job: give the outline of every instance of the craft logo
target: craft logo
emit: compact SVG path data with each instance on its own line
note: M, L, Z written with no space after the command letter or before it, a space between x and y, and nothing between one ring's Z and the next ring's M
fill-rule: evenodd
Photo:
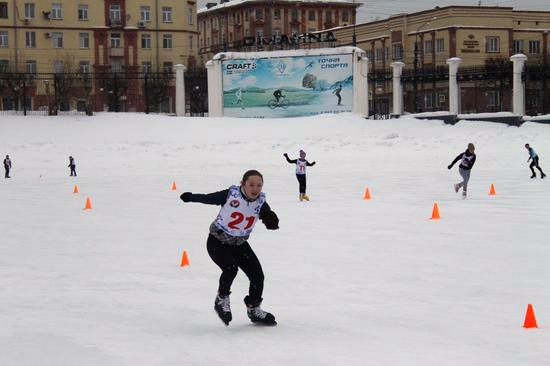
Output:
M234 208L240 207L239 206L240 204L238 200L233 200L230 202L230 206Z
M258 65L254 62L249 62L247 63L229 63L225 65L226 74L230 75L231 74L244 73L249 72L256 69Z
M276 67L278 71L282 74L283 74L286 69L286 64L282 62L279 62Z

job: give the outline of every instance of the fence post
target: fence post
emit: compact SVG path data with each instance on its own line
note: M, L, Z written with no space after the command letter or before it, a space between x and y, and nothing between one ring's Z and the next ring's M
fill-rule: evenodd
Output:
M524 83L522 79L522 73L525 62L528 58L523 54L516 54L510 57L510 59L513 63L513 113L516 115L523 116L525 113L525 87Z
M185 66L186 65L178 64L174 66L176 74L176 98L175 102L176 106L176 116L185 116L185 107L186 103L185 98L185 82L184 78Z
M405 65L403 62L392 62L390 66L392 67L393 71L393 86L392 90L393 96L393 116L400 116L403 112L403 89L401 81L402 70Z
M457 115L459 112L459 98L457 78L457 74L458 68L462 60L462 58L454 57L447 60L447 64L449 65L449 112L454 115Z

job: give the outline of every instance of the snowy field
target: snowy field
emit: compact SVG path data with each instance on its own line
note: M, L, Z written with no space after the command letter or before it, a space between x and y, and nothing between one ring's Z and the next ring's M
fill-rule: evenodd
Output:
M385 121L366 120L350 114L291 119L182 118L136 114L98 114L93 117L0 117L0 155L9 154L13 162L12 179L0 179L0 366L249 365L435 365L455 366L477 365L522 366L550 365L550 216L550 180L531 179L524 143L529 142L539 154L542 168L550 172L550 125L530 123L517 127L485 122L461 122L453 126L407 118ZM259 223L250 239L266 275L263 308L276 316L279 326L266 328L249 323L243 302L249 283L241 271L232 289L233 322L226 328L212 310L220 271L205 251L208 227L218 213L218 207L179 201L181 192L210 193L238 183L243 173L252 167L264 173L267 200L280 219L280 231L268 231ZM446 166L471 142L476 145L477 161L472 172L467 200L452 190L459 178L457 165L450 172ZM302 148L316 165L307 169L309 202L299 202L294 167L284 160L284 151L295 159ZM522 328L528 303L533 304L539 329ZM68 155L75 157L78 178L69 177ZM438 203L441 220L430 220L434 203ZM191 265L179 267L184 249ZM90 198L93 209L84 210L86 196ZM367 187L373 199L362 199ZM488 195L492 183L497 195ZM76 183L81 193L72 193Z

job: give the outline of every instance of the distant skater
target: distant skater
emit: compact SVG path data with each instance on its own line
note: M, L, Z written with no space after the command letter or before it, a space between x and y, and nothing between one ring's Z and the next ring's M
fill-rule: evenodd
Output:
M312 166L316 164L314 160L311 164L305 159L306 153L301 149L299 153L300 159L290 159L287 153L283 154L289 164L296 164L296 176L299 183L299 197L300 201L305 201L303 200L309 201L309 197L306 194L306 166Z
M526 142L525 147L529 153L529 157L527 161L528 163L531 159L531 163L529 166L532 172L532 174L530 178L536 178L536 174L534 170L534 166L535 167L540 171L541 175L541 179L545 178L547 176L546 175L542 170L539 165L539 157L538 155L532 147L527 143Z
M76 167L74 159L72 156L69 156L69 163L68 167L70 168L70 176L77 176L76 171Z
M214 304L214 309L222 321L228 326L232 318L230 303L231 286L240 268L250 280L248 295L244 299L248 316L251 322L267 325L276 325L275 316L261 308L264 283L264 274L259 260L249 244L248 240L257 222L261 220L268 230L277 230L279 226L279 220L266 201L266 195L262 191L264 182L262 174L255 170L249 170L243 175L240 186L234 185L224 190L207 194L196 194L189 192L184 192L180 197L183 202L194 202L221 206L219 213L210 226L207 242L207 250L210 257L222 271Z
M5 178L10 178L10 171L12 167L12 163L10 159L9 155L6 155L6 156L3 162L5 171Z
M342 99L340 94L342 90L342 86L340 85L338 85L338 89L337 87L333 92L334 95L335 93L336 97L337 95L338 101L337 105L341 105L341 99Z
M473 166L476 160L475 149L474 145L470 142L465 152L459 154L448 167L449 171L457 161L461 160L459 167L459 173L463 180L460 182L454 185L455 192L458 192L462 187L463 191L463 198L466 198L467 194L467 188L470 177L470 173Z

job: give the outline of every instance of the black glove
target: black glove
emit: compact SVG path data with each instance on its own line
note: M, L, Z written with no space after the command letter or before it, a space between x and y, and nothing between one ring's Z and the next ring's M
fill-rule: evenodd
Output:
M188 202L192 199L191 198L192 193L190 192L184 192L184 193L180 195L180 199L184 202Z
M272 211L268 211L268 212L264 214L262 220L264 224L268 230L275 230L279 228L278 224L279 220L276 214Z
M311 164L312 166L316 164L316 162L314 160Z
M449 165L447 168L450 170L452 167L452 165Z
M286 157L288 157L288 154L286 153L282 154Z

